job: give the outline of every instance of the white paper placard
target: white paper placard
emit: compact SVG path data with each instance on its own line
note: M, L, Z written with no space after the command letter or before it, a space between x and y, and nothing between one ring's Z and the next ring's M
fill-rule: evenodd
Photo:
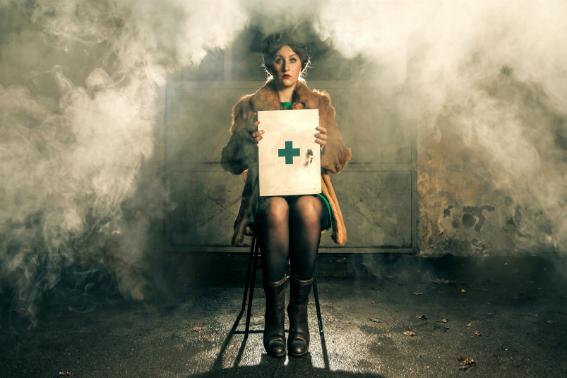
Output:
M259 174L260 196L304 195L321 193L321 178L320 145L315 142L316 128L319 124L318 109L298 110L264 111L258 111L259 130L265 130L263 138L259 143Z

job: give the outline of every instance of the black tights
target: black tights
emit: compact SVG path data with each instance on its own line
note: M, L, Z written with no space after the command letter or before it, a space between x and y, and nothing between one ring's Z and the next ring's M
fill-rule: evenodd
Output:
M328 227L330 220L326 202L319 196L307 195L305 196L268 197L261 197L256 217L255 226L259 231L264 271L264 279L271 282L277 282L284 278L286 266L289 258L292 269L292 275L300 280L308 280L312 278L322 230Z

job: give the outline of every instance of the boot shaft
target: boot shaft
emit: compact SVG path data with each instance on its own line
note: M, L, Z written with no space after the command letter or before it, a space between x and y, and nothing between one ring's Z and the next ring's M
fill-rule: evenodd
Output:
M313 278L306 280L302 281L295 278L296 277L291 277L290 282L290 303L297 304L307 304L311 290L313 282Z
M264 290L266 298L266 305L274 305L279 304L283 305L285 300L285 284L286 278L276 282L263 281Z
M286 345L284 324L285 320L285 278L277 282L273 282L263 281L266 298L265 325L263 339L265 349L270 356L277 357L283 357L286 352Z
M312 287L313 279L302 281L292 277L290 283L290 302L287 308L290 324L288 343L289 354L294 357L300 357L308 352L310 338L308 324L308 319L307 306L310 292Z

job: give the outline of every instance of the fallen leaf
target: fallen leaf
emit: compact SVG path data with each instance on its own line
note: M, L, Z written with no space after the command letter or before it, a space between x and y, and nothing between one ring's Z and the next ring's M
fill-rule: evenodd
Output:
M426 320L427 319L425 315L420 315L416 316L418 319Z
M424 294L421 292L413 292L414 295L418 296Z
M362 265L366 266L368 264L364 263L360 263L360 265Z
M28 311L24 308L17 308L19 309L15 309L14 311L20 313L22 313Z
M372 304L377 304L381 302L377 300L376 301L372 301Z
M447 323L448 320L444 318L440 320L442 321L440 322Z
M552 320L548 320L547 323L547 324L551 324L550 325L555 323L556 322Z
M471 359L467 359L462 356L461 356L457 358L456 361L461 363L467 365L473 364L475 361Z
M380 320L373 318L369 318L370 321L380 323Z
M377 290L380 291L380 287L374 287L373 290Z
M345 258L339 259L338 259L334 262L339 263L340 263L346 260L346 256Z
M205 330L203 329L205 328L196 326L192 328L194 329L193 330L197 332Z
M405 335L410 336L414 336L415 334L414 332L410 331L406 331L402 333Z
M481 336L480 330L479 332L478 330L473 333L476 335Z
M465 289L461 289L462 294L463 293L466 293L466 290Z
M471 322L466 325L470 327L472 324L472 322Z
M70 376L73 374L70 372L59 372L58 376Z

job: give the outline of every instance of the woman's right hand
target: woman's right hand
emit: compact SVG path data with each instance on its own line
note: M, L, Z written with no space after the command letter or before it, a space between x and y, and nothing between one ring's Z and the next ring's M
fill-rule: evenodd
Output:
M254 123L255 127L254 129L257 131L251 133L252 139L254 143L255 141L257 148L258 146L258 142L263 139L262 135L266 132L263 130L258 130L258 126L260 125L260 121L257 121Z

